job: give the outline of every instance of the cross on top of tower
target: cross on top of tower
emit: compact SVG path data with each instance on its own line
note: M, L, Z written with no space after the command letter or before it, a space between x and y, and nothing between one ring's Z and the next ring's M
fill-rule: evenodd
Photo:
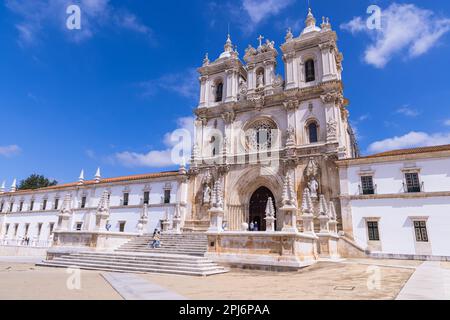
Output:
M257 39L259 42L259 47L263 46L262 45L262 41L264 38L261 34Z

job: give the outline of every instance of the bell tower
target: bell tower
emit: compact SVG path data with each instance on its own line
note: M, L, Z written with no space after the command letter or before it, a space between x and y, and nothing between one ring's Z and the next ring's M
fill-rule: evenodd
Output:
M337 35L332 29L328 18L323 17L319 28L316 24L316 20L310 8L304 25L306 25L300 36L295 39L290 29L285 37L286 42L281 47L285 64L286 84L286 90L298 88L304 88L318 85L324 82L336 80L340 82L341 78L342 67L341 63L343 58L337 47Z

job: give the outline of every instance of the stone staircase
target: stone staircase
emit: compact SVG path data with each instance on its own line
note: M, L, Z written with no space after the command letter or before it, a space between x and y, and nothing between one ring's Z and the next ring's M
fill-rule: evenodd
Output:
M153 249L150 244L153 242L152 235L147 235L135 238L123 246L116 250L116 252L152 253L178 254L203 257L206 253L208 244L206 235L194 233L179 234L181 235L171 234L163 234L161 237L161 248L157 248Z
M153 249L147 244L151 243L152 236L143 236L137 237L115 251L110 253L84 252L70 253L62 255L38 264L38 266L67 268L72 267L77 267L84 270L98 270L111 272L134 273L157 273L196 276L209 276L228 272L229 270L216 264L212 261L204 257L207 247L207 240L205 235L195 234L171 235L166 234L162 236L162 247L158 249Z

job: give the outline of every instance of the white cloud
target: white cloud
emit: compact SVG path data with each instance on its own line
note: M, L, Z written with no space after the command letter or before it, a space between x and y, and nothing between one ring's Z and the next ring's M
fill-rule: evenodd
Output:
M126 151L117 153L112 157L114 161L126 167L138 167L161 168L174 166L180 164L172 158L172 154L173 148L180 142L173 139L174 134L183 133L188 135L189 141L185 140L184 143L189 143L189 149L191 146L191 142L194 136L194 117L185 117L177 120L178 129L177 129L172 132L166 133L163 141L166 148L162 150L152 150L146 153L141 153ZM188 158L190 155L186 154L184 158Z
M449 126L450 126L450 119L448 119L444 121L444 125Z
M397 109L396 113L404 115L408 117L416 117L420 115L420 113L418 110L411 108L407 105L402 107L398 109Z
M11 145L7 146L0 146L0 156L9 157L11 157L20 154L21 150L21 149L19 146L15 145Z
M193 68L181 73L173 73L165 75L159 78L139 83L138 85L142 90L142 96L147 97L155 95L159 90L162 90L175 93L183 97L191 99L198 99L199 93L198 72Z
M268 17L273 15L277 15L280 11L284 9L290 5L295 1L292 0L243 0L242 4L244 9L247 13L254 24L258 24L264 19Z
M26 46L38 43L45 35L44 29L52 28L64 33L72 41L79 42L93 37L100 29L108 27L118 29L124 29L141 34L144 34L150 38L154 37L151 29L140 22L138 18L133 14L125 10L117 10L110 2L110 0L80 0L71 2L59 0L6 0L5 4L8 9L19 17L19 21L15 26L19 34L19 45ZM76 4L80 6L81 12L81 30L67 30L66 25L67 16L66 9L69 4Z
M360 32L365 32L371 36L372 42L366 49L364 57L365 62L379 68L383 68L392 60L394 56L405 56L409 58L414 58L424 54L437 45L439 40L450 30L450 19L438 17L433 11L419 8L413 4L401 4L393 3L386 9L382 11L382 28L379 30L369 30L366 26L364 19L360 17L355 18L349 22L341 25L342 29L355 33Z
M440 133L430 134L422 132L411 132L407 134L402 136L398 136L380 141L374 142L369 146L368 151L372 153L376 153L393 150L399 149L430 146L450 144L450 133Z

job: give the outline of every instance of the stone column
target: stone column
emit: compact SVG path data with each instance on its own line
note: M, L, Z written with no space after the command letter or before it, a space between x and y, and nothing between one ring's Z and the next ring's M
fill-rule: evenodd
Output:
M273 202L272 198L269 198L268 201L266 209L266 215L265 219L266 223L266 232L275 232L275 220L276 222L275 215L275 211Z
M215 183L212 195L211 209L209 210L210 220L210 226L207 232L216 233L220 233L224 231L223 228L224 209L223 200L223 195L221 185L218 179Z

